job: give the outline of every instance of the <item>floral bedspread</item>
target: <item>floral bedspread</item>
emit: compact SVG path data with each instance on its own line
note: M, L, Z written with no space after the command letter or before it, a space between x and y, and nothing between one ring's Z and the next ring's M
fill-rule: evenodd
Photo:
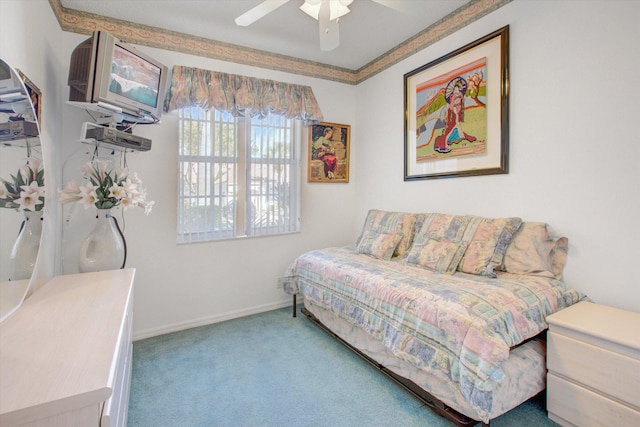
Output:
M488 410L491 406L492 389L504 374L499 367L508 358L510 349L547 329L546 316L581 300L584 296L561 281L537 276L519 276L499 272L497 278L459 273L452 275L440 274L398 261L383 261L366 255L356 254L351 246L311 251L300 256L286 271L284 284L285 290L302 294L304 298L363 329L398 357L426 370L439 370L459 386L463 395L472 406Z

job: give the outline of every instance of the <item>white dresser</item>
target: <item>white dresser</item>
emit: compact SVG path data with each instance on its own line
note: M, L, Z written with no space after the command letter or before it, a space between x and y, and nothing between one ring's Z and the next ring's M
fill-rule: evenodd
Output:
M127 269L92 273L57 276L28 298L18 310L0 325L0 427L24 426L37 427L43 426L88 427L125 426L131 373L133 285L135 269Z
M549 325L547 349L547 408L550 419L564 426L640 426L640 314L588 302L582 302L547 317Z

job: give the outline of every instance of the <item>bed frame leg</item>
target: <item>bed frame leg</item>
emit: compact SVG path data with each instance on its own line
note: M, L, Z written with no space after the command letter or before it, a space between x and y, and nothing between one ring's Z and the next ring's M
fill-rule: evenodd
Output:
M294 292L293 297L293 316L294 318L297 317L297 307L296 309L297 303L297 296Z

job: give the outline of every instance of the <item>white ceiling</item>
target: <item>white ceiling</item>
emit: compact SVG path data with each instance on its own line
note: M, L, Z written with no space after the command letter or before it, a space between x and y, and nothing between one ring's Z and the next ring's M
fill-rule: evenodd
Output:
M326 64L351 70L359 69L472 0L354 0L349 7L351 11L340 19L340 47L327 53L320 50L318 22L299 9L304 0L292 0L277 9L248 27L237 26L233 19L259 4L263 0L59 0L63 7L218 41ZM381 4L388 3L391 8Z

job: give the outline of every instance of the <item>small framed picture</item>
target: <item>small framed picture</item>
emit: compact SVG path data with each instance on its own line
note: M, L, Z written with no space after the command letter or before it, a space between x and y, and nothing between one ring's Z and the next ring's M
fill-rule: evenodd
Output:
M309 126L308 173L308 182L318 182L349 183L349 177L350 125L321 122L320 123Z
M38 87L20 70L18 68L17 71L25 86L28 94L31 100L33 107L33 111L36 116L33 120L38 122L38 126L42 125L41 113L42 97L42 93ZM27 120L32 120L32 118L26 117Z

